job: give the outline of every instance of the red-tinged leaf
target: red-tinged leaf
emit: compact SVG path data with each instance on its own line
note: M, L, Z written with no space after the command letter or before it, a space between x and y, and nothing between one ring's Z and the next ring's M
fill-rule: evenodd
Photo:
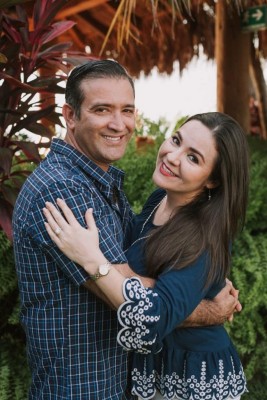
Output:
M13 141L11 142L24 152L27 158L38 163L41 161L41 158L38 151L38 147L35 143L31 142L19 141Z
M15 78L5 73L0 71L0 78L3 79L4 79L10 83L17 86L18 87L23 89L26 91L34 92L38 92L38 89L40 88L35 88L27 84L22 82Z
M55 134L55 133L54 129L50 129L42 124L35 122L33 122L27 126L27 130L42 137L45 137L51 139Z
M0 226L3 230L7 236L10 241L12 241L12 213L13 209L10 204L5 201L5 200L0 198Z
M35 29L40 29L40 27L50 25L58 11L67 3L67 0L37 0L35 4L34 11L34 17Z
M38 54L38 57L44 58L50 55L51 54L58 54L62 56L62 53L64 53L71 47L73 43L71 42L63 42L65 43L60 43L52 46L46 49Z
M30 84L34 87L47 87L47 88L51 85L56 85L66 79L66 76L64 75L57 75L53 76L42 76L38 77L35 79L30 81Z
M65 89L63 87L56 85L50 85L52 86L48 87L45 89L40 90L40 93L45 94L65 94Z
M2 28L3 31L8 39L11 43L13 42L17 44L20 44L20 36L18 32L12 27L10 25L10 27L6 24L3 23Z
M34 27L36 31L39 23L41 24L42 22L41 18L44 14L45 10L47 6L47 1L45 0L37 0L34 7L33 13Z
M41 40L43 44L47 43L47 42L51 41L66 31L72 28L76 23L72 21L62 21L52 24L51 27L52 29L48 32L43 35Z
M21 41L26 52L28 50L30 45L29 36L29 32L28 27L24 27L20 29L21 39Z
M1 0L0 5L0 9L8 8L15 5L20 4L31 1L32 0Z
M74 66L80 65L82 63L91 60L95 60L100 58L96 57L95 57L83 55L78 55L80 54L74 55L76 54L72 55L71 53L68 53L67 57L62 58L63 61Z
M16 13L20 21L24 21L22 22L26 25L24 25L27 29L28 32L29 30L29 22L27 13L25 7L21 6L22 5L17 5L16 8Z
M46 59L45 61L47 65L51 65L52 67L58 69L56 70L60 70L67 75L69 73L70 69L69 65L64 64L62 58L55 58L53 59Z
M14 207L19 191L18 189L4 184L2 184L1 187L1 189L3 197L6 201L6 202L10 204Z
M5 175L9 176L12 164L13 152L8 148L0 147L0 171L3 171Z
M4 109L0 108L0 113L6 113L16 116L20 118L22 114L21 113L21 112L15 110L9 109Z
M62 127L63 128L65 127L62 121L62 117L61 113L52 113L50 114L45 118L49 121L54 125L58 125Z
M10 136L11 136L17 132L19 132L23 129L27 129L30 130L29 127L32 123L34 123L50 114L50 113L54 111L55 107L55 105L51 105L43 109L37 110L39 111L34 111L28 112L28 116L19 121L16 126L13 127L10 132Z

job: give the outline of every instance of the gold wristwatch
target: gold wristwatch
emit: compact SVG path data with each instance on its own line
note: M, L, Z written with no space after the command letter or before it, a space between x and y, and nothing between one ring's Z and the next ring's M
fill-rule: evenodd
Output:
M98 268L98 272L96 274L90 275L90 278L94 281L95 281L104 276L108 275L109 272L111 268L111 265L108 261L107 263L99 265Z

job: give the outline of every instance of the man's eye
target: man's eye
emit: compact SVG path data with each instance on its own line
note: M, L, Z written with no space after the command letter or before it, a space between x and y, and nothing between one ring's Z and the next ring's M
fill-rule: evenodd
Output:
M101 108L98 108L94 111L101 113L108 112L108 109L103 107L99 107Z
M125 113L134 114L135 110L133 109L124 109L124 111Z

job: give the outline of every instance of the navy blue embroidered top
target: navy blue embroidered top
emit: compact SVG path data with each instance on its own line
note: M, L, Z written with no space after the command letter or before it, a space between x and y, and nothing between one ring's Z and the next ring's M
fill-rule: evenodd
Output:
M138 278L127 279L124 283L124 293L125 301L118 310L118 317L122 327L118 335L118 341L125 349L133 350L131 374L132 394L136 394L142 399L152 399L157 388L166 399L219 400L238 396L246 391L246 382L241 363L237 353L223 325L195 328L176 328L195 308L203 298L213 298L220 290L222 285L215 284L203 290L206 273L204 254L194 264L180 270L170 270L160 275L154 289L144 288L141 282ZM139 235L145 222L154 208L158 204L165 194L163 190L156 190L146 204L141 214L134 219L128 239L133 245L127 250L127 259L132 268L140 275L145 275L145 270L143 256L143 249L144 239L140 239ZM141 237L147 236L152 227L153 214L144 226Z
M123 173L112 166L106 173L86 157L62 140L54 139L48 156L33 172L21 190L16 205L13 222L14 232L14 247L21 302L21 321L26 333L29 362L32 372L32 382L29 393L29 399L64 400L84 399L97 400L111 399L115 400L130 399L125 393L127 382L127 353L117 342L118 323L116 312L112 310L82 285L89 279L88 274L81 268L62 254L50 239L45 229L42 210L47 200L54 203L57 197L63 198L70 207L81 224L85 226L84 216L87 209L92 206L100 235L100 245L103 252L112 263L122 263L127 262L122 247L127 225L132 216L130 208L122 189ZM116 190L117 202L113 201Z

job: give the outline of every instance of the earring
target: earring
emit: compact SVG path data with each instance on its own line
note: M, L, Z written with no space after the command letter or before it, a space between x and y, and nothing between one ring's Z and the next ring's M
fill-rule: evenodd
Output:
M208 201L212 200L211 199L211 191L208 187Z

